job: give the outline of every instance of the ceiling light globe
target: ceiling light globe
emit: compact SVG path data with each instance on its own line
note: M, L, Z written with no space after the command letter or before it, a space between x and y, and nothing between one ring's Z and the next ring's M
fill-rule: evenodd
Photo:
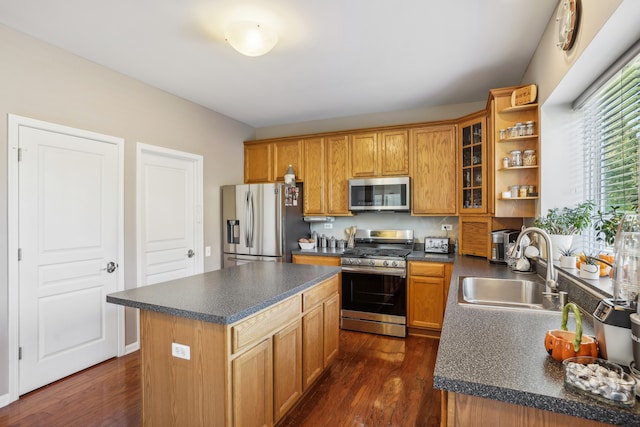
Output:
M228 25L225 30L225 38L233 48L242 54L248 56L260 56L266 54L276 45L278 38L276 31L260 23L249 21L239 21Z

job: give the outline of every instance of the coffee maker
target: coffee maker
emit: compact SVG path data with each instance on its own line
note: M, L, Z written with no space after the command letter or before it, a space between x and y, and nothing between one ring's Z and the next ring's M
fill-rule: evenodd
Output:
M506 259L505 252L509 243L516 241L520 231L506 229L508 230L497 230L491 232L491 255L490 262L493 263L506 264Z

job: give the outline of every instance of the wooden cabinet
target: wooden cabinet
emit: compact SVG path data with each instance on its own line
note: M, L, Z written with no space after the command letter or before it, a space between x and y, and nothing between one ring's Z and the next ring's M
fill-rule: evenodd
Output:
M378 136L377 132L371 132L367 133L350 135L351 176L355 177L373 177L377 175L378 163Z
M412 193L412 214L417 215L455 215L457 211L457 164L456 127L452 125L436 125L411 129L410 134Z
M304 140L304 167L305 171L304 192L304 215L325 215L340 216L351 215L348 206L349 153L348 136L330 136L325 138L310 138Z
M285 173L291 164L296 175L296 180L303 181L305 168L304 165L304 141L298 139L294 140L289 140L262 142L245 142L244 149L244 183L283 182Z
M339 350L339 281L336 277L325 282L311 291L303 294L302 343L303 360L302 365L303 390L307 390L310 385L314 382L337 355Z
M458 124L459 133L458 138L459 142L458 161L460 168L459 180L460 184L459 197L459 214L486 214L488 210L488 196L487 192L488 170L488 145L486 141L486 116L485 111L468 116Z
M432 329L441 330L444 316L444 310L451 278L452 267L452 263L442 263L415 261L410 261L409 266L408 289L408 327L413 328Z
M269 337L232 361L232 384L233 426L268 426L273 425L272 389L273 383L272 356L272 343Z
M406 129L377 132L372 132L350 135L351 175L353 177L405 176L409 174L409 144L408 133Z
M490 257L491 251L490 245L491 245L490 237L491 229L491 218L487 216L459 216L459 247L458 252L462 255L471 255L485 257Z
M348 204L348 182L350 175L350 161L348 136L344 136L325 137L326 149L325 190L327 203L326 214L329 215L342 216L351 215Z
M338 333L340 274L336 274L314 286L255 314L229 325L218 324L145 310L141 310L142 425L268 426L274 425L299 400L306 389L322 374L339 351ZM190 347L190 359L183 359L172 355L172 342Z
M312 138L304 140L304 163L305 175L303 201L305 215L325 215L327 210L326 197L326 156L325 143L324 138Z
M264 142L266 143L245 143L244 150L244 183L258 183L273 182L274 178L273 169L273 144Z
M280 182L284 182L284 175L285 175L289 165L291 165L295 173L297 181L304 181L306 168L303 161L304 153L304 140L285 140L283 141L277 141L273 143L273 158L275 181Z
M292 262L295 264L323 265L332 266L341 266L341 261L340 257L334 256L305 255L294 254L292 257Z
M297 401L302 394L302 333L300 320L296 319L292 324L273 335L273 377L274 391L273 395L274 407L274 422L279 421Z
M493 144L495 166L494 171L495 217L536 217L536 203L539 198L540 179L539 132L539 117L537 104L529 104L515 107L511 107L511 94L516 87L503 88L491 90L489 101L492 124L491 140ZM535 164L524 164L520 166L511 165L507 167L502 166L504 157L510 158L513 150L519 150L523 155L525 150L534 150L536 159ZM533 186L534 194L526 193L515 197L503 198L502 193L510 190L513 185L522 186ZM524 126L528 122L532 122L531 136L525 133L511 136L508 130L519 123ZM501 138L501 130L506 134Z

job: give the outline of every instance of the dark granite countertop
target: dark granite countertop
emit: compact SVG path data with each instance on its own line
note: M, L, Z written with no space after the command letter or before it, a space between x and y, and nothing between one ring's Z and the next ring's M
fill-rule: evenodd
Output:
M123 291L107 295L107 302L198 320L222 324L233 323L272 305L308 288L338 273L340 269L336 267L305 265L297 265L285 263L254 262L230 268L200 274L185 278Z
M303 249L292 250L292 254L302 255L321 256L326 256L341 257L344 251L343 249L329 248L316 248L309 250L301 250Z
M561 313L552 311L489 309L457 304L458 276L507 277L521 277L530 275L512 273L503 265L495 265L482 258L458 256L455 262L434 374L434 388L546 410L617 425L640 425L640 403L630 409L599 402L567 390L564 386L562 365L549 357L544 348L544 336L547 330L560 328ZM593 335L593 327L586 321L585 333ZM569 329L576 328L570 319Z
M415 250L407 256L407 261L420 261L443 262L454 262L456 258L455 254L424 253L422 250ZM342 249L317 248L310 250L293 250L292 254L317 256L329 256L342 257L344 250Z

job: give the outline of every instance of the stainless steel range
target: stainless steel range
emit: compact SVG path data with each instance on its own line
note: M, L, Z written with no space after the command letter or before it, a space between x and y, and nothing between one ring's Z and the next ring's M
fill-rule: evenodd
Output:
M407 272L406 257L413 250L414 238L413 230L357 230L355 237L355 248L345 250L341 258L342 270L342 295L341 328L346 329L402 337L406 337L406 307L407 289L406 280Z

